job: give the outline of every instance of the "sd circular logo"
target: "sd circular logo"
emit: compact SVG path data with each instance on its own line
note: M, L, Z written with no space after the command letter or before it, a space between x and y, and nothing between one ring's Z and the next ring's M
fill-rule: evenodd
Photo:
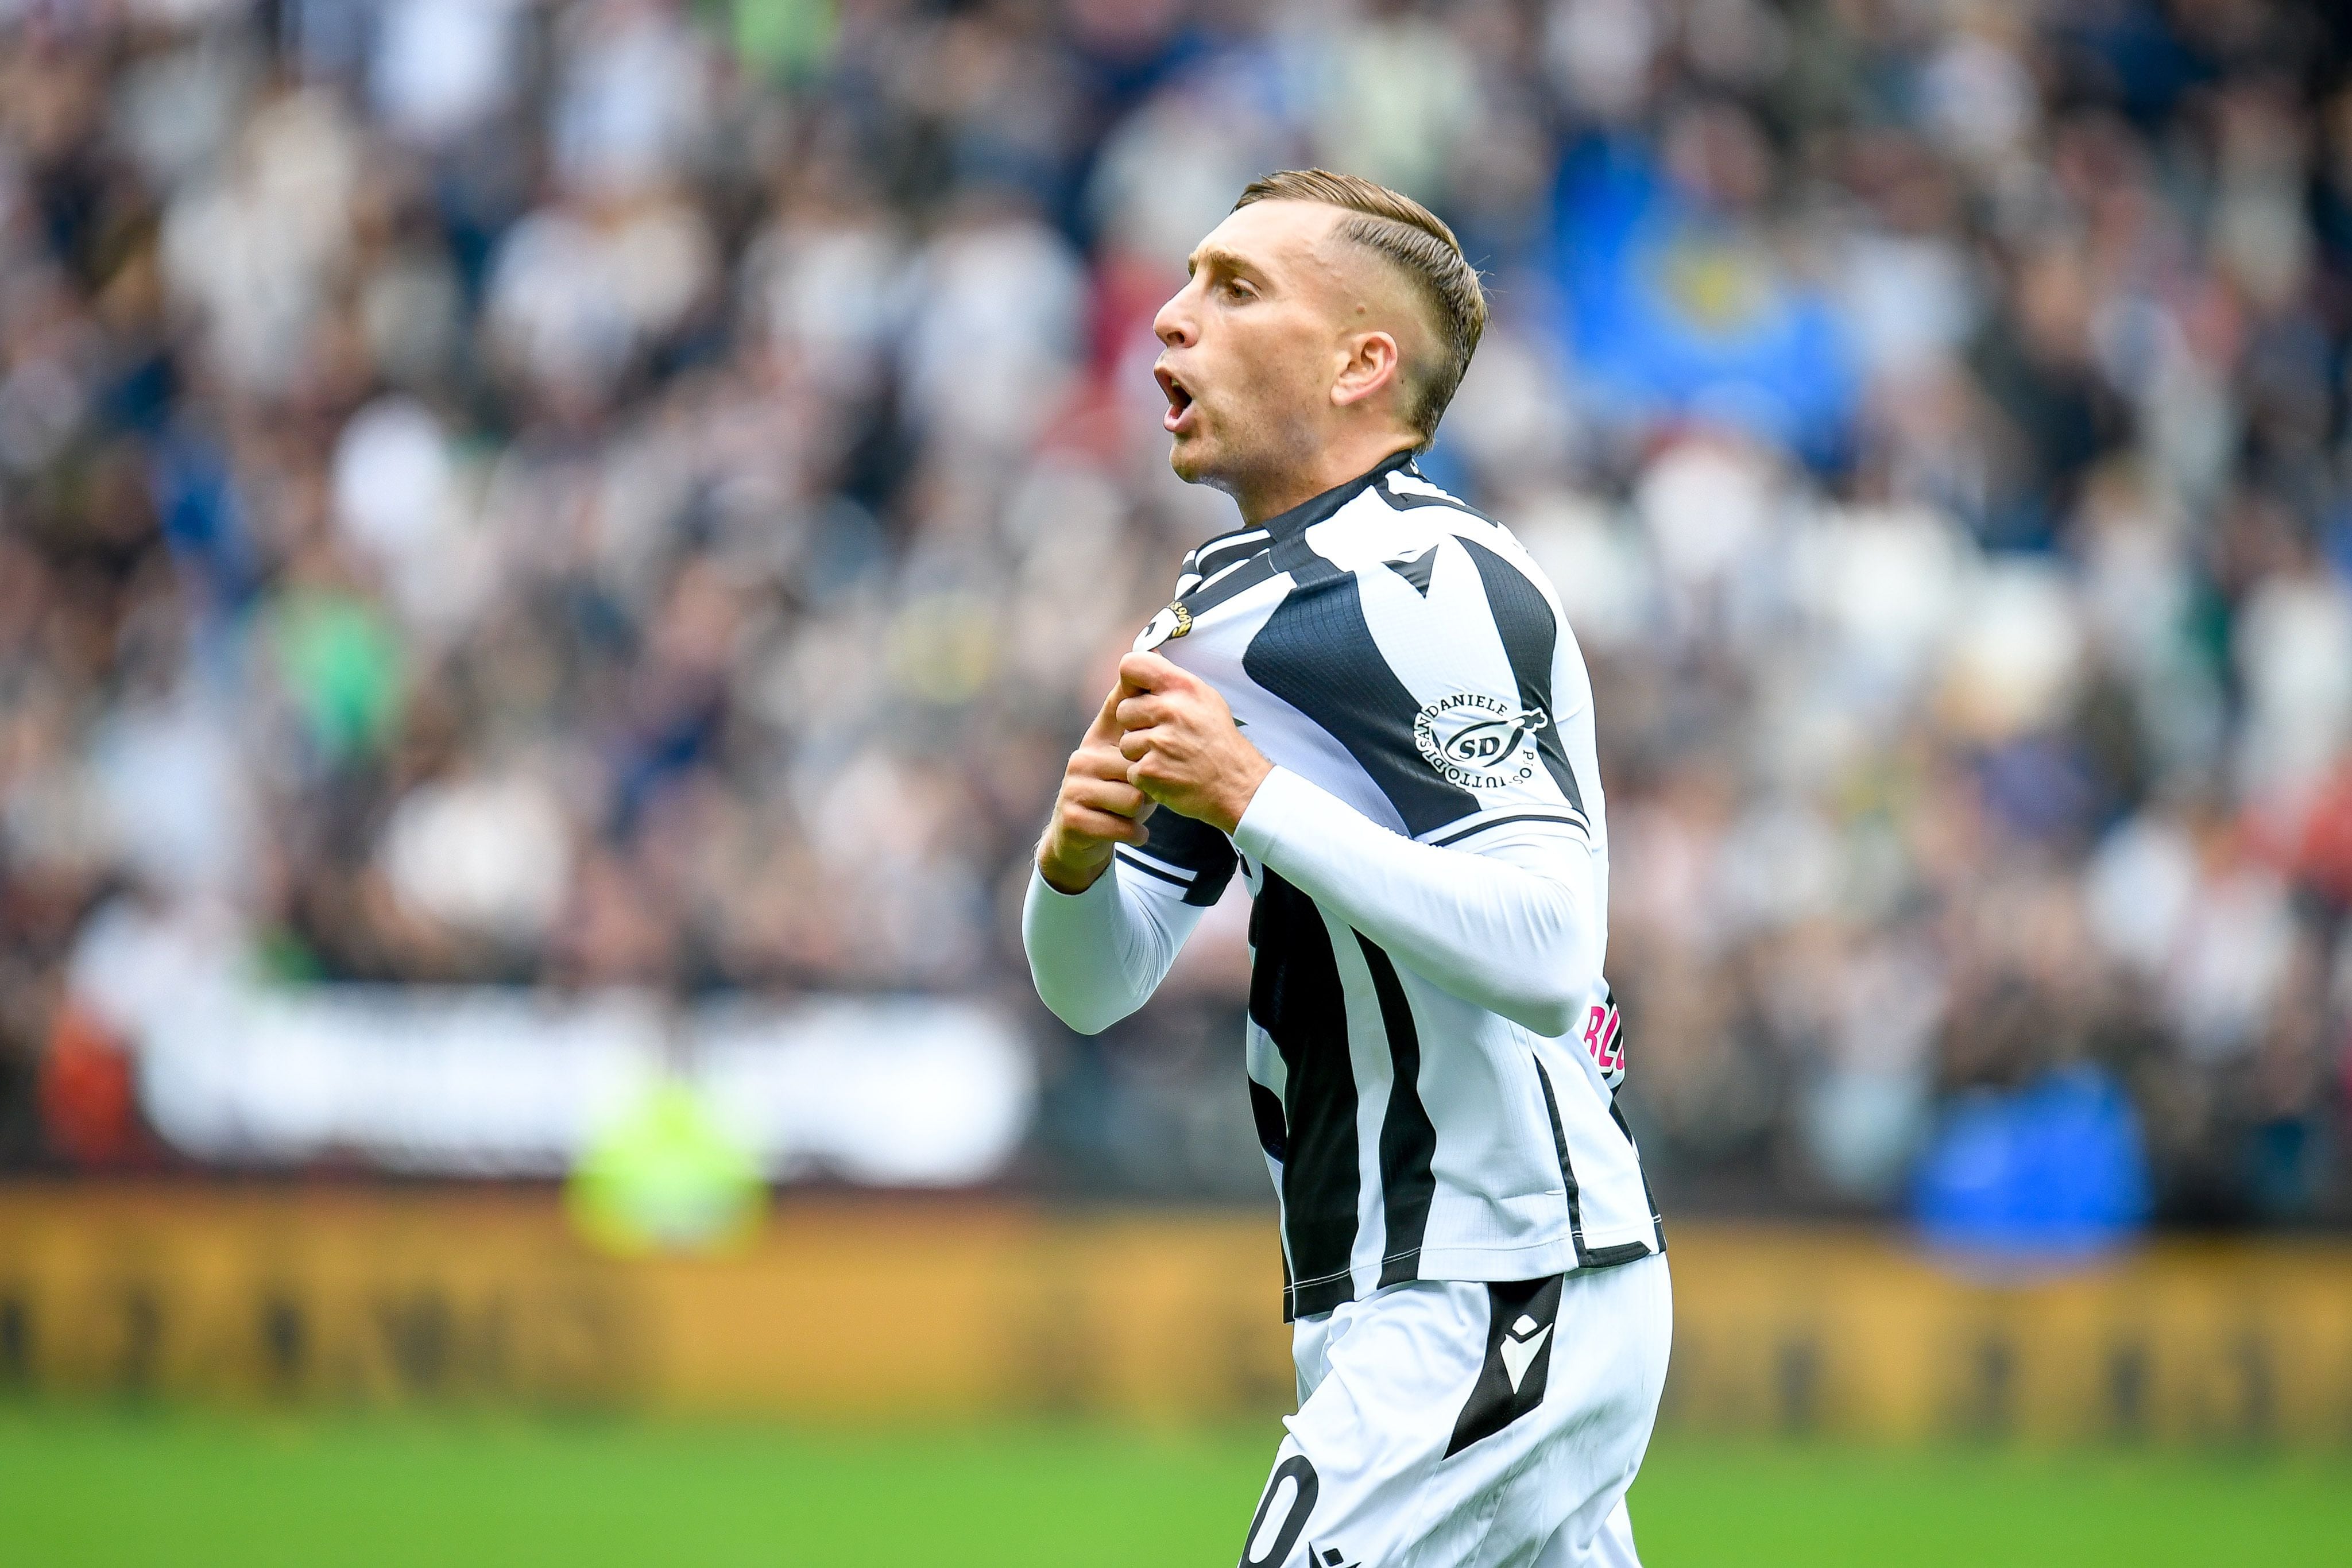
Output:
M1534 736L1549 722L1541 711L1522 709L1483 694L1463 694L1424 706L1415 716L1413 730L1416 748L1437 772L1452 783L1464 788L1500 789L1532 778L1538 761Z

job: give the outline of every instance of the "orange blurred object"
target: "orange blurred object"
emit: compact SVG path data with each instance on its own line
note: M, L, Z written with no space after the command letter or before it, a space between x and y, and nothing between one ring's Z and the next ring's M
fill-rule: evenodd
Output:
M39 1092L42 1120L51 1149L73 1162L89 1166L127 1164L142 1147L135 1105L131 1062L120 1040L86 1009L68 1000L58 1009L42 1063Z

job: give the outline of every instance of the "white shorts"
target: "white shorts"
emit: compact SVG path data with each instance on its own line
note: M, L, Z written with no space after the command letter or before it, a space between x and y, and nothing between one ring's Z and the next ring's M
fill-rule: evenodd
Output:
M1672 1305L1666 1259L1659 1255L1617 1267L1517 1283L1422 1282L1399 1285L1295 1325L1295 1353L1301 1400L1244 1545L1242 1568L1633 1568L1638 1563L1623 1500L1650 1437L1669 1358Z

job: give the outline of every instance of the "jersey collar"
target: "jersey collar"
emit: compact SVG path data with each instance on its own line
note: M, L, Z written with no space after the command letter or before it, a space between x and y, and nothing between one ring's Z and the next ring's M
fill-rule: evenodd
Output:
M1312 526L1326 520L1389 473L1402 471L1419 478L1414 452L1410 449L1390 455L1368 472L1256 525L1269 535L1271 543L1279 544L1295 540Z

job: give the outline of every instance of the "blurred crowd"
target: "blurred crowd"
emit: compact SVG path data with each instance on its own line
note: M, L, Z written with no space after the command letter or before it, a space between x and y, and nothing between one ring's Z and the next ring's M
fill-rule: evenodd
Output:
M1402 188L1451 219L1488 278L1496 319L1426 467L1516 530L1554 575L1594 674L1615 867L1610 973L1631 1020L1633 1113L1670 1206L1860 1211L1895 1203L1952 1114L2070 1085L2121 1105L2162 1218L2202 1224L2352 1219L2352 14L2317 0L0 0L0 1163L142 1160L127 1018L203 971L311 980L987 993L1033 1021L1047 1089L1026 1179L1069 1190L1255 1191L1263 1180L1238 1089L1239 917L1223 910L1159 1003L1099 1040L1068 1038L1030 999L1013 920L1029 847L1067 749L1184 548L1228 524L1231 504L1167 473L1149 324L1192 246L1257 172L1321 161Z

